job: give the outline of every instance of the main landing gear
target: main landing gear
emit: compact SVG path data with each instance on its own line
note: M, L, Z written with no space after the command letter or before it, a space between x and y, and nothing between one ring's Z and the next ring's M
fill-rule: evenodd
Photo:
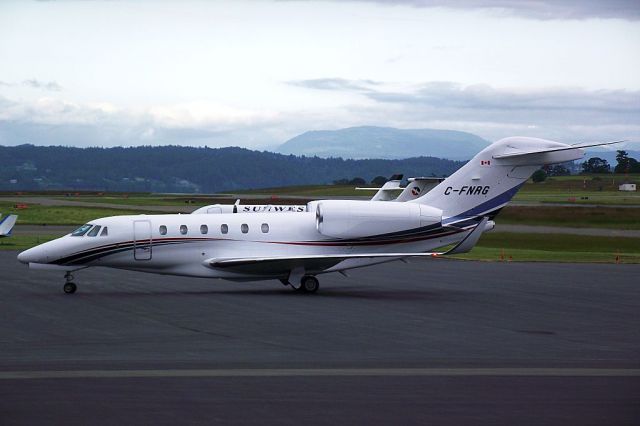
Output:
M319 288L319 283L318 279L314 276L310 275L306 275L301 278L300 286L298 290L305 293L316 293Z
M68 294L72 294L76 292L77 288L76 284L72 282L73 280L73 275L68 270L65 275L66 282L63 287L64 293Z
M319 283L318 279L314 276L310 275L305 275L300 278L299 284L297 286L293 284L290 280L284 279L280 279L283 285L289 285L299 292L304 293L316 293L319 288Z

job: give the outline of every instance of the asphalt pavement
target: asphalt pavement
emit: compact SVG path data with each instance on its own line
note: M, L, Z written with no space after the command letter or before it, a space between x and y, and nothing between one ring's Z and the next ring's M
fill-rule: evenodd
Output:
M397 262L353 271L348 279L337 274L320 276L321 288L316 295L299 294L275 281L239 283L147 274L96 268L75 273L78 293L66 296L62 291L63 278L60 272L31 271L16 261L16 252L0 252L0 424L452 424L572 424L591 425L639 424L640 413L640 265L469 262L438 259Z

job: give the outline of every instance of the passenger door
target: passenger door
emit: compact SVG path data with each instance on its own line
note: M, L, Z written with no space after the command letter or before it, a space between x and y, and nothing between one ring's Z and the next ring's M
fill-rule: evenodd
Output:
M134 260L150 260L152 257L152 247L151 224L149 220L136 220L134 223Z

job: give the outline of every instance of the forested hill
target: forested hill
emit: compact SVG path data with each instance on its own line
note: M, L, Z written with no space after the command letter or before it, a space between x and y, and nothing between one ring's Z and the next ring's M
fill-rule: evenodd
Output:
M419 157L400 160L345 160L338 158L303 157L255 151L233 147L215 149L172 146L152 147L102 148L45 147L30 145L22 145L12 147L0 146L0 191L48 189L120 191L182 192L200 192L207 193L227 190L313 184L325 184L341 179L359 177L369 181L376 176L389 176L395 173L403 173L406 177L413 176L449 175L464 163L431 157Z

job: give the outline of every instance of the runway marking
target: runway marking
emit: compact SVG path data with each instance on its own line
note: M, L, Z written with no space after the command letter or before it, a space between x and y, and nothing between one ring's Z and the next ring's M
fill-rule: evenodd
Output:
M214 378L237 377L339 377L362 376L395 376L418 377L443 376L461 376L465 377L482 376L508 376L579 377L640 377L640 369L600 368L340 368L320 369L306 368L304 369L163 369L141 370L51 370L29 371L0 371L0 380L41 379L72 379L95 378L170 378L207 377Z

